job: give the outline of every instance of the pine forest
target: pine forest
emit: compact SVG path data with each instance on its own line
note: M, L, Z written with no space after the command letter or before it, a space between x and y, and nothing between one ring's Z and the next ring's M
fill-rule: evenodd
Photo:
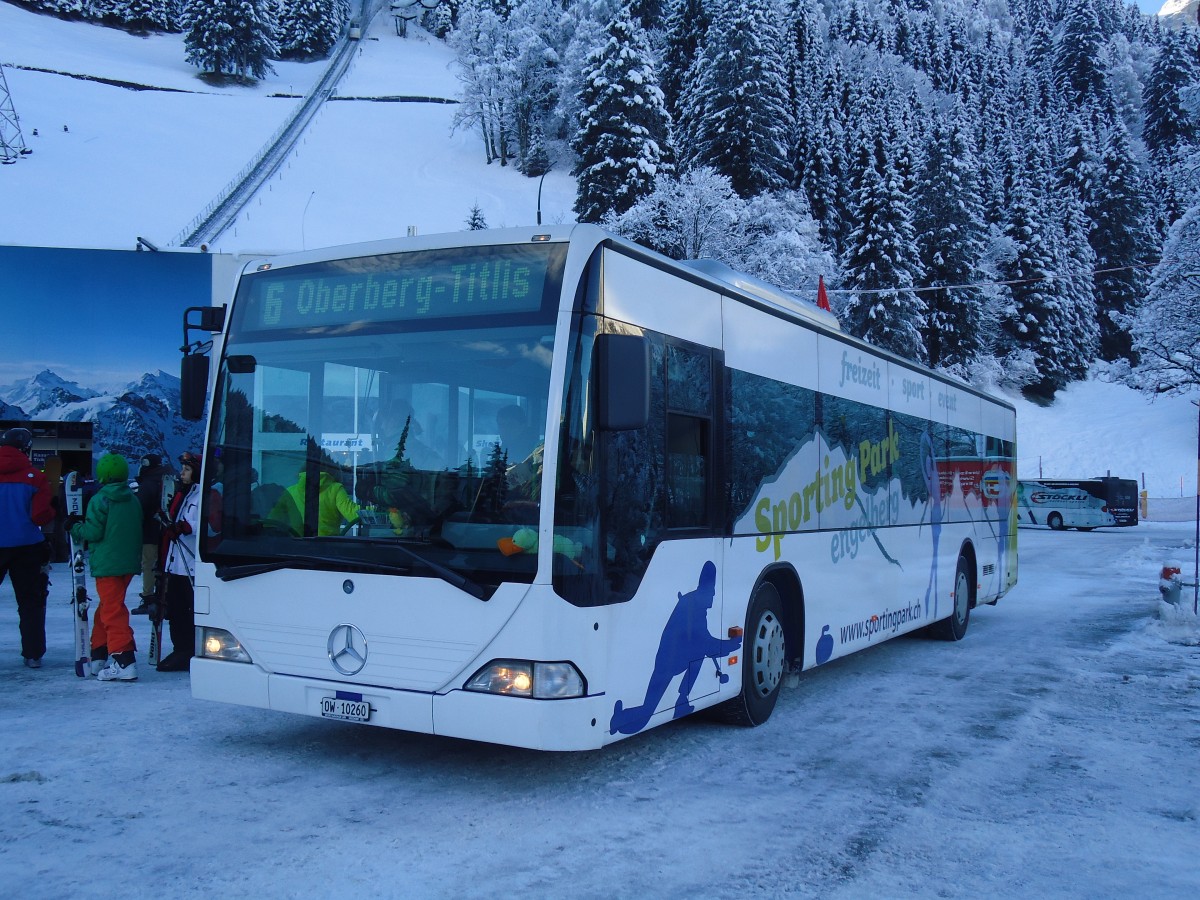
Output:
M477 135L486 161L538 178L551 169L575 176L577 220L602 225L675 259L712 257L813 300L822 276L843 328L889 350L977 383L1018 389L1039 402L1091 372L1158 394L1191 391L1200 379L1200 24L1148 16L1117 0L392 0L390 12L453 50L461 86L454 126ZM360 6L347 0L17 0L54 14L137 31L183 31L188 62L203 76L262 79L274 60L326 57ZM464 211L464 228L487 228L479 208Z

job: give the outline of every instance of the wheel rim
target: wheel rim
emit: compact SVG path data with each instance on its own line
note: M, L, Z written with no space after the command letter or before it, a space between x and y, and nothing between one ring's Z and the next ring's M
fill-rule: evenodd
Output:
M766 610L761 617L755 630L753 644L751 648L751 664L755 690L761 696L768 696L776 689L782 679L784 668L785 645L782 624L772 610Z
M961 570L957 573L954 603L954 612L956 619L960 623L965 620L969 606L970 594L970 588L966 573Z

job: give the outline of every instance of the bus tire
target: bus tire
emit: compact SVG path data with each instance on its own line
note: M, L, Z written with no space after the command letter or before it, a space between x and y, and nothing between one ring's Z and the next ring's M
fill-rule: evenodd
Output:
M1051 530L1064 530L1063 518L1058 512L1053 512L1047 518L1047 524Z
M714 712L717 718L730 723L751 727L763 724L768 720L777 701L788 660L783 621L783 606L777 587L769 581L763 581L757 587L748 609L742 649L742 689L738 696L715 707Z
M954 606L951 615L931 626L930 633L936 638L949 641L958 641L963 639L967 631L972 603L972 570L971 563L965 555L959 555L954 582Z

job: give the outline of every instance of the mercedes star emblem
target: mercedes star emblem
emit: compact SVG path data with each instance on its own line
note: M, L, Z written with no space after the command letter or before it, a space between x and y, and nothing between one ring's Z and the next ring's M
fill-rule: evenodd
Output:
M368 652L367 643L363 632L352 624L339 624L331 631L327 643L328 658L337 672L348 676L357 674L365 665Z

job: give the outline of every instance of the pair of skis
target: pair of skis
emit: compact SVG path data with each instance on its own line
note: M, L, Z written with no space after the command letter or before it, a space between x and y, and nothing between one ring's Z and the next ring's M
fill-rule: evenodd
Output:
M90 662L90 634L88 626L88 611L90 602L87 591L84 549L76 546L68 528L69 552L69 563L72 581L71 601L73 614L75 663L75 674L80 677L88 677ZM65 487L66 516L79 518L83 516L83 489L77 472L72 471L66 476Z
M162 656L162 625L166 610L167 575L166 570L165 548L160 541L160 557L157 564L153 606L149 611L151 630L150 644L147 655L147 663L152 666L157 666ZM175 477L166 474L163 478L160 499L160 514L164 517L169 516L170 506L175 490Z
M162 625L165 613L167 573L159 570L156 574L154 601L148 611L151 628L151 634L147 657L148 665L156 667L161 660L162 638Z

